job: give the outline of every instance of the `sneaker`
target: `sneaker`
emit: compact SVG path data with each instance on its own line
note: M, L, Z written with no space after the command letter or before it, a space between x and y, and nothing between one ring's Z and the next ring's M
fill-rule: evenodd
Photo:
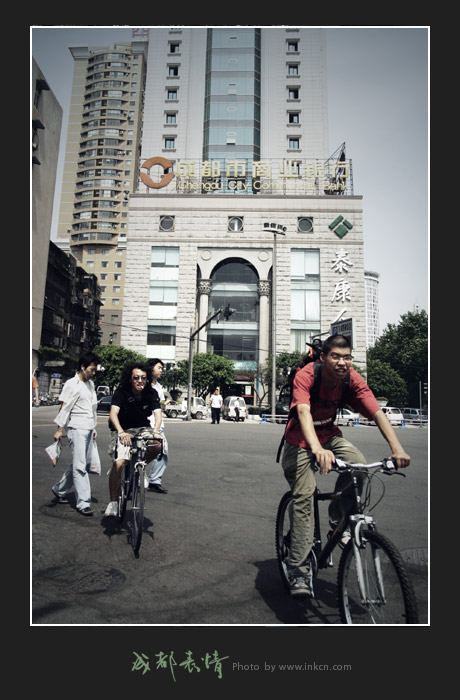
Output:
M118 505L117 501L110 501L108 505L104 514L106 516L115 516L115 518L118 514Z
M62 504L68 504L69 502L68 498L67 498L64 496L60 496L55 493L53 488L51 489L53 494L53 495L56 500L57 503Z
M313 595L310 583L307 577L303 576L299 576L290 578L290 591L291 595L298 596L307 596L312 597Z

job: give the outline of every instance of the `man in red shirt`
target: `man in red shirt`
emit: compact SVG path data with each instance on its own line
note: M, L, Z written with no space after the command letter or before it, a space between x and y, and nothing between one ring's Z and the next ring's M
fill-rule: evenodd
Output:
M349 386L347 402L355 411L374 421L392 450L391 457L399 468L409 466L410 458L401 445L394 430L365 381L351 366L352 360L350 342L345 336L338 335L329 337L323 344L321 355L321 383L315 398L311 401L310 394L314 381L314 362L298 370L294 378L291 410L295 409L288 422L286 429L282 464L285 476L291 488L294 498L291 528L291 544L288 564L291 595L312 595L308 557L313 541L313 520L311 516L315 485L314 468L317 463L321 474L328 474L336 458L352 463L365 463L365 458L353 444L343 438L340 429L335 424L336 411L342 395L342 382L349 371ZM337 524L346 509L346 493L339 499L330 503L329 516L332 525ZM336 491L342 490L349 481L349 476L340 474L335 486Z

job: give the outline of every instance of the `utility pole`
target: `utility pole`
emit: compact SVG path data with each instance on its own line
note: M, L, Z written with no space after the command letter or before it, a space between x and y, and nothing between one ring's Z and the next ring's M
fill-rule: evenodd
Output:
M191 420L191 409L192 387L193 356L193 341L194 339L201 329L210 324L213 319L217 317L223 312L226 321L235 310L230 308L228 303L224 311L220 307L215 313L208 317L204 323L197 329L194 332L192 327L191 330L191 334L189 340L189 359L188 380L187 403L187 415L185 420Z

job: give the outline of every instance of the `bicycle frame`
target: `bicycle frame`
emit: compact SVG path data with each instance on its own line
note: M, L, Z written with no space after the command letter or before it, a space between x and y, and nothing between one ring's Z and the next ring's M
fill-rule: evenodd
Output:
M349 527L351 534L355 555L358 584L362 603L374 603L378 602L367 598L367 589L361 559L360 550L364 547L361 535L362 526L366 524L369 529L376 530L376 526L373 517L364 514L356 474L350 470L354 496L355 511L343 517L324 546L322 546L319 510L319 502L332 500L340 498L342 492L333 492L321 493L316 486L314 494L314 540L312 548L312 560L313 576L315 576L318 569L333 566L331 554L340 541L344 531ZM385 603L385 596L383 580L380 563L379 551L371 545L377 576L377 581L381 602Z

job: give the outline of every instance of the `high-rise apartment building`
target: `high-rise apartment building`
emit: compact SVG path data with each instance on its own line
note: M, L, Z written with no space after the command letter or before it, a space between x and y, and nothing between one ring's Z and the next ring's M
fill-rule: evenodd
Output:
M374 346L380 334L379 313L379 273L365 270L366 311L366 346L369 348Z
M123 303L127 222L129 197L138 178L143 97L147 44L140 40L108 47L69 47L75 62L58 228L58 242L63 249L68 248L86 270L97 275L102 291L101 327L103 335L101 341L119 343L119 337Z

